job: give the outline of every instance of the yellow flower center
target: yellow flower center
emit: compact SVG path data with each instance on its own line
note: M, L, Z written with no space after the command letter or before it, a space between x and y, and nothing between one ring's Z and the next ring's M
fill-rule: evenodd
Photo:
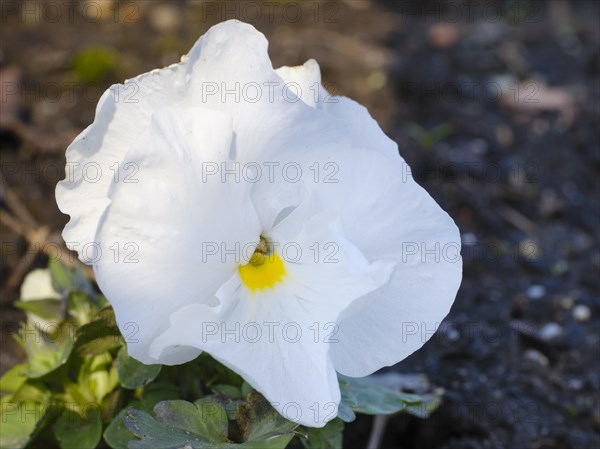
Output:
M261 236L258 244L248 264L239 266L239 271L243 284L247 287L254 293L255 291L273 287L274 285L282 280L286 273L284 262L277 254L273 252L265 238Z

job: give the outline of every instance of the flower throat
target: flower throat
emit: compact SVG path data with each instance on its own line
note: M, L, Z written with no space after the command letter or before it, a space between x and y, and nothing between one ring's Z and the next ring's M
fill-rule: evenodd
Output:
M259 242L252 256L247 264L239 266L239 271L241 278L243 284L253 292L269 288L273 288L275 284L281 281L286 274L285 265L279 255L274 252L274 248L265 237L261 236Z

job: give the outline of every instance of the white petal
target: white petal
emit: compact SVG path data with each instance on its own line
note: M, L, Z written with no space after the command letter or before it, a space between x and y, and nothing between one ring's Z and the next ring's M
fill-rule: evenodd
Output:
M340 159L339 183L322 190L322 199L330 210L339 213L348 239L358 246L369 260L395 260L397 264L390 284L378 291L365 296L340 322L340 343L332 348L332 356L337 371L350 376L365 376L382 367L394 364L406 357L424 344L448 312L453 302L461 280L462 267L459 232L452 220L421 187L416 184L404 162L398 155L394 164L387 157L365 150L357 150L349 153L352 163Z
M324 99L322 103L322 109L329 114L345 123L354 147L367 149L379 152L391 159L395 158L398 154L398 149L397 144L386 135L364 106L349 98L341 96L331 96Z
M371 264L359 249L347 239L339 219L329 212L322 212L311 215L310 201L306 201L272 230L270 236L278 247L290 278L283 283L301 302L321 324L336 321L342 312L346 311L352 306L354 301L386 284L391 276L395 263L391 261L375 261Z
M264 133L268 139L280 126L281 110L275 110L270 106L287 104L282 95L284 84L272 68L267 51L267 42L262 34L249 25L233 20L213 27L198 41L182 62L160 70L155 70L112 87L105 92L98 103L94 123L81 133L67 149L66 178L57 185L56 196L59 209L72 217L62 233L69 248L79 252L84 245L93 244L99 220L109 203L107 193L114 180L118 165L122 165L124 155L149 125L152 114L167 106L204 106L229 112L235 124L238 141L237 149L248 154L247 160L256 160L255 154L262 148L273 148L261 137ZM260 86L260 98L258 102L248 101L248 89L250 82ZM271 101L269 83L275 83L277 101ZM209 92L215 85L218 92L212 96ZM84 263L90 262L79 254ZM304 105L300 101L296 111Z
M110 193L111 202L101 222L97 236L103 255L93 264L98 284L112 304L121 329L126 336L128 327L137 331L128 344L129 354L146 363L156 362L147 355L147 348L155 337L167 327L170 314L189 304L217 304L216 291L235 271L243 256L239 245L257 243L260 227L249 196L249 185L223 182L218 179L203 180L201 175L203 163L217 163L229 154L232 137L231 118L226 114L199 108L171 109L167 108L153 116L152 125L125 156L124 162L140 168L135 182L113 184ZM189 350L179 354L171 354L168 361L181 363L189 358Z
M51 273L49 269L34 269L26 275L21 286L20 293L20 301L28 301L44 299L60 299L60 294L53 289ZM52 321L30 312L26 312L28 321L36 325L41 329L45 329Z
M21 286L20 293L20 301L26 301L44 299L60 299L60 294L55 291L52 284L51 274L49 269L35 269L28 273L25 277Z
M189 61L188 72L191 85L199 89L203 87L205 96L204 100L218 104L223 100L231 105L235 102L236 96L233 90L231 94L222 96L224 92L220 91L215 95L210 95L211 89L206 86L201 83L224 83L226 87L233 88L233 84L237 82L255 82L259 83L277 78L268 55L268 42L264 35L248 24L235 20L229 20L211 27L195 44L188 54Z
M295 105L285 101L282 93L285 86L280 77L275 73L267 52L268 43L264 35L248 24L235 20L230 20L214 26L203 36L197 42L189 53L190 62L188 70L190 97L196 102L211 108L229 113L232 117L236 135L236 142L233 158L241 162L256 162L260 157L260 153L276 151L279 147L274 145L271 139L289 126L282 125L282 121L289 121L292 115L301 113L302 103Z
M282 119L273 130L278 130L270 139L265 139L265 149L256 160L261 170L261 175L258 181L253 185L252 198L260 218L264 230L268 231L284 216L280 213L293 208L308 200L311 189L323 186L320 182L328 173L322 168L328 163L333 166L325 168L335 169L334 155L347 149L351 144L345 136L343 127L323 113L306 107L301 114Z
M129 80L124 84L114 85L103 94L97 106L94 122L75 139L68 148L66 154L67 162L65 179L58 183L56 191L57 203L61 211L71 217L63 232L64 239L70 249L80 251L84 245L93 243L99 220L109 203L107 192L114 180L116 170L128 149L148 125L153 111L182 99L185 76L185 62L159 70L156 70ZM80 259L85 263L90 263L82 257L80 252Z
M322 91L320 67L315 59L310 59L301 66L292 67L286 66L282 66L276 70L277 74L284 80L290 89L295 89L302 101L312 107L316 107L319 100L319 96L325 94Z
M431 263L404 267L396 270L390 283L381 290L364 298L364 305L339 323L339 343L332 348L331 356L337 371L350 377L360 377L368 375L383 367L396 364L420 348L433 336L443 319L448 313L456 295L461 280L461 263L440 266Z
M253 163L273 160L280 151L292 153L311 146L323 139L332 141L343 139L346 131L339 123L304 103L273 68L267 52L268 43L264 35L250 25L231 19L212 27L194 46L189 55L188 71L190 98L212 109L226 111L232 116L236 136L234 153L232 158L241 163ZM310 70L318 70L317 64L306 63ZM301 92L309 92L303 88Z
M396 143L387 137L365 107L350 98L330 95L321 84L321 76L319 66L315 60L311 59L301 66L293 67L284 66L276 70L286 83L297 83L300 87L301 99L310 106L324 111L328 114L343 122L348 136L352 141L353 147L371 149L380 152L389 157L397 156L398 152Z
M293 298L280 292L255 298L250 297L240 288L239 280L231 286L238 293L235 305L222 314L210 314L206 307L194 305L182 309L171 316L171 328L157 339L152 348L154 357L162 360L163 350L176 345L186 345L200 348L239 374L270 401L276 410L287 418L308 426L321 427L336 416L340 395L336 374L328 357L329 344L315 342L309 328L312 323L304 310L295 303ZM180 329L187 329L183 334Z

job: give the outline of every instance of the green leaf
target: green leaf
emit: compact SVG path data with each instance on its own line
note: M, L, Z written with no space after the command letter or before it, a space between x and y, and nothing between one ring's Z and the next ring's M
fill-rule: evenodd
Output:
M119 381L124 388L130 389L134 389L145 386L156 378L160 372L162 365L146 365L134 359L128 355L126 347L124 345L119 351L116 361Z
M218 384L220 385L215 385L211 387L214 392L220 395L233 399L241 399L246 396L243 396L241 390L237 387L232 385Z
M214 385L222 384L238 386L242 386L243 379L236 373L218 362L205 352L204 352L192 363L195 365L197 377L204 381L207 386L211 387Z
M342 389L341 394L341 401L338 408L338 413L337 417L343 421L347 423L352 422L356 419L356 415L350 405L355 403L354 397L346 390Z
M342 420L338 419L334 419L326 424L323 428L305 428L307 438L302 438L301 441L303 445L306 449L342 449L344 424Z
M68 303L67 307L68 313L80 326L90 322L93 314L97 311L92 299L85 293L81 291L73 291L68 294Z
M117 348L121 346L123 342L119 329L116 322L112 308L107 307L97 312L90 323L84 325L77 330L76 335L76 340L75 349L81 356L92 355L97 355Z
M245 381L244 381L241 387L242 398L243 396L244 398L248 396L252 390L252 386Z
M51 398L51 393L43 383L35 379L29 379L24 383L23 383L15 393L11 396L10 400L18 403L28 401L36 402L41 404L48 403Z
M424 394L419 394L422 401L421 403L413 405L409 405L407 409L407 413L420 418L424 419L428 418L430 414L438 408L441 403L443 394L443 389L436 389L432 392Z
M69 291L78 290L93 294L93 289L91 284L84 271L83 266L79 261L75 261L73 268L71 268L65 264L59 259L55 258L51 258L49 262L49 267L52 279L52 283L54 290L64 295L66 295Z
M94 449L98 444L102 435L102 424L99 409L91 407L85 407L86 417L71 409L65 410L56 423L54 427L54 433L61 449Z
M177 387L171 384L162 382L154 382L144 388L140 402L140 409L147 412L152 412L155 405L159 402L169 400L175 400L179 398L178 390Z
M106 443L113 449L128 449L128 443L135 438L125 425L124 419L130 410L140 407L137 401L130 404L118 413L104 431L103 437Z
M104 433L104 439L111 448L116 449L128 449L128 443L135 438L125 425L124 419L130 409L137 409L149 413L153 411L154 407L158 402L168 400L174 400L178 398L178 388L174 385L162 382L153 382L144 388L141 399L131 402L118 413L111 422Z
M49 298L47 299L42 299L23 301L16 301L12 304L16 307L26 312L33 313L39 317L48 320L62 320L63 318L64 309L63 302L59 299Z
M267 448L274 449L285 448L294 435L294 431L298 425L286 419L277 412L262 395L253 389L247 398L247 403L238 405L236 420L243 434L244 448Z
M389 373L373 375L361 380L379 386L388 390L399 392L406 390L413 392L414 394L407 395L403 393L407 402L406 412L420 418L426 418L438 407L441 402L444 391L431 384L426 376L422 374L407 374ZM352 396L352 392L348 393L348 389L342 387L342 394L343 398L349 395L355 400L357 399Z
M417 395L404 393L388 388L380 386L367 378L350 378L342 375L338 375L342 397L342 402L349 407L355 412L373 415L380 414L386 415L403 411L407 411L408 406L422 403L421 397Z
M2 409L0 412L0 417L2 424L2 432L0 432L0 449L17 449L24 448L30 440L41 418L40 414L37 410L41 405L35 402L29 401L18 403L7 401L2 401Z
M237 408L239 404L243 403L244 401L240 399L232 399L223 395L218 394L212 395L207 397L217 402L222 406L226 413L228 419L232 421L236 419Z
M128 449L175 449L184 448L199 449L213 447L208 445L206 441L188 431L164 424L158 421L143 411L133 409L128 411L124 419L125 425L139 440L133 440L128 445Z
M55 370L65 364L73 348L74 343L72 323L66 322L55 328L56 332L52 335L47 334L35 327L29 324L23 324L20 331L15 337L17 341L23 348L27 354L28 362L28 366L27 377L38 378L43 376Z
M160 402L153 408L157 419L164 424L180 429L191 432L206 441L213 444L219 443L227 441L228 421L225 411L218 402L208 398L205 398L198 401L194 404L181 400Z
M4 374L0 379L0 392L8 393L12 393L16 392L27 379L26 373L27 373L28 366L25 362L14 366L6 372Z
M297 424L288 421L278 414L260 394L253 391L248 397L248 402L238 405L237 416L238 425L243 435L243 442L239 444L231 443L228 439L228 422L225 410L216 398L204 398L193 404L182 400L160 402L155 407L156 418L140 410L129 410L124 419L125 425L139 440L130 441L128 449L173 449L185 447L192 448L235 449L284 449L293 437Z
M161 382L153 382L144 388L141 399L130 403L119 412L111 422L104 433L104 439L111 448L116 449L128 449L128 443L135 438L125 425L124 419L130 409L136 409L144 411L148 413L152 412L156 404L161 401L174 400L178 398L178 388L172 384Z
M208 397L197 400L194 404L200 412L200 424L198 427L198 433L211 443L215 443L228 441L228 418L225 409L217 400Z
M21 385L17 391L10 397L6 396L1 399L0 410L0 421L1 425L0 438L0 449L19 449L24 448L45 422L44 418L49 409L51 394L44 386L35 381L29 381Z
M77 380L76 388L80 394L84 396L89 402L99 403L119 385L118 375L116 369L113 364L113 359L109 353L104 353L96 356L86 357L81 365L80 364Z

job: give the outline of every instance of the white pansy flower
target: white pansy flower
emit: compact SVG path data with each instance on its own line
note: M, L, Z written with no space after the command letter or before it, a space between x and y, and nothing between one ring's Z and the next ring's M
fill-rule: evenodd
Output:
M156 70L110 88L100 99L94 122L67 149L67 177L57 188L57 204L72 218L62 234L70 248L77 250L82 260L93 265L98 284L111 303L121 328L126 330L129 354L144 363L180 364L195 358L204 351L240 374L288 419L318 428L336 416L340 395L336 372L357 378L398 362L423 345L449 310L461 281L460 237L454 222L412 178L393 141L387 138L365 108L345 97L329 97L322 87L318 65L313 59L299 67L272 69L265 37L250 25L230 20L210 29L178 65Z

